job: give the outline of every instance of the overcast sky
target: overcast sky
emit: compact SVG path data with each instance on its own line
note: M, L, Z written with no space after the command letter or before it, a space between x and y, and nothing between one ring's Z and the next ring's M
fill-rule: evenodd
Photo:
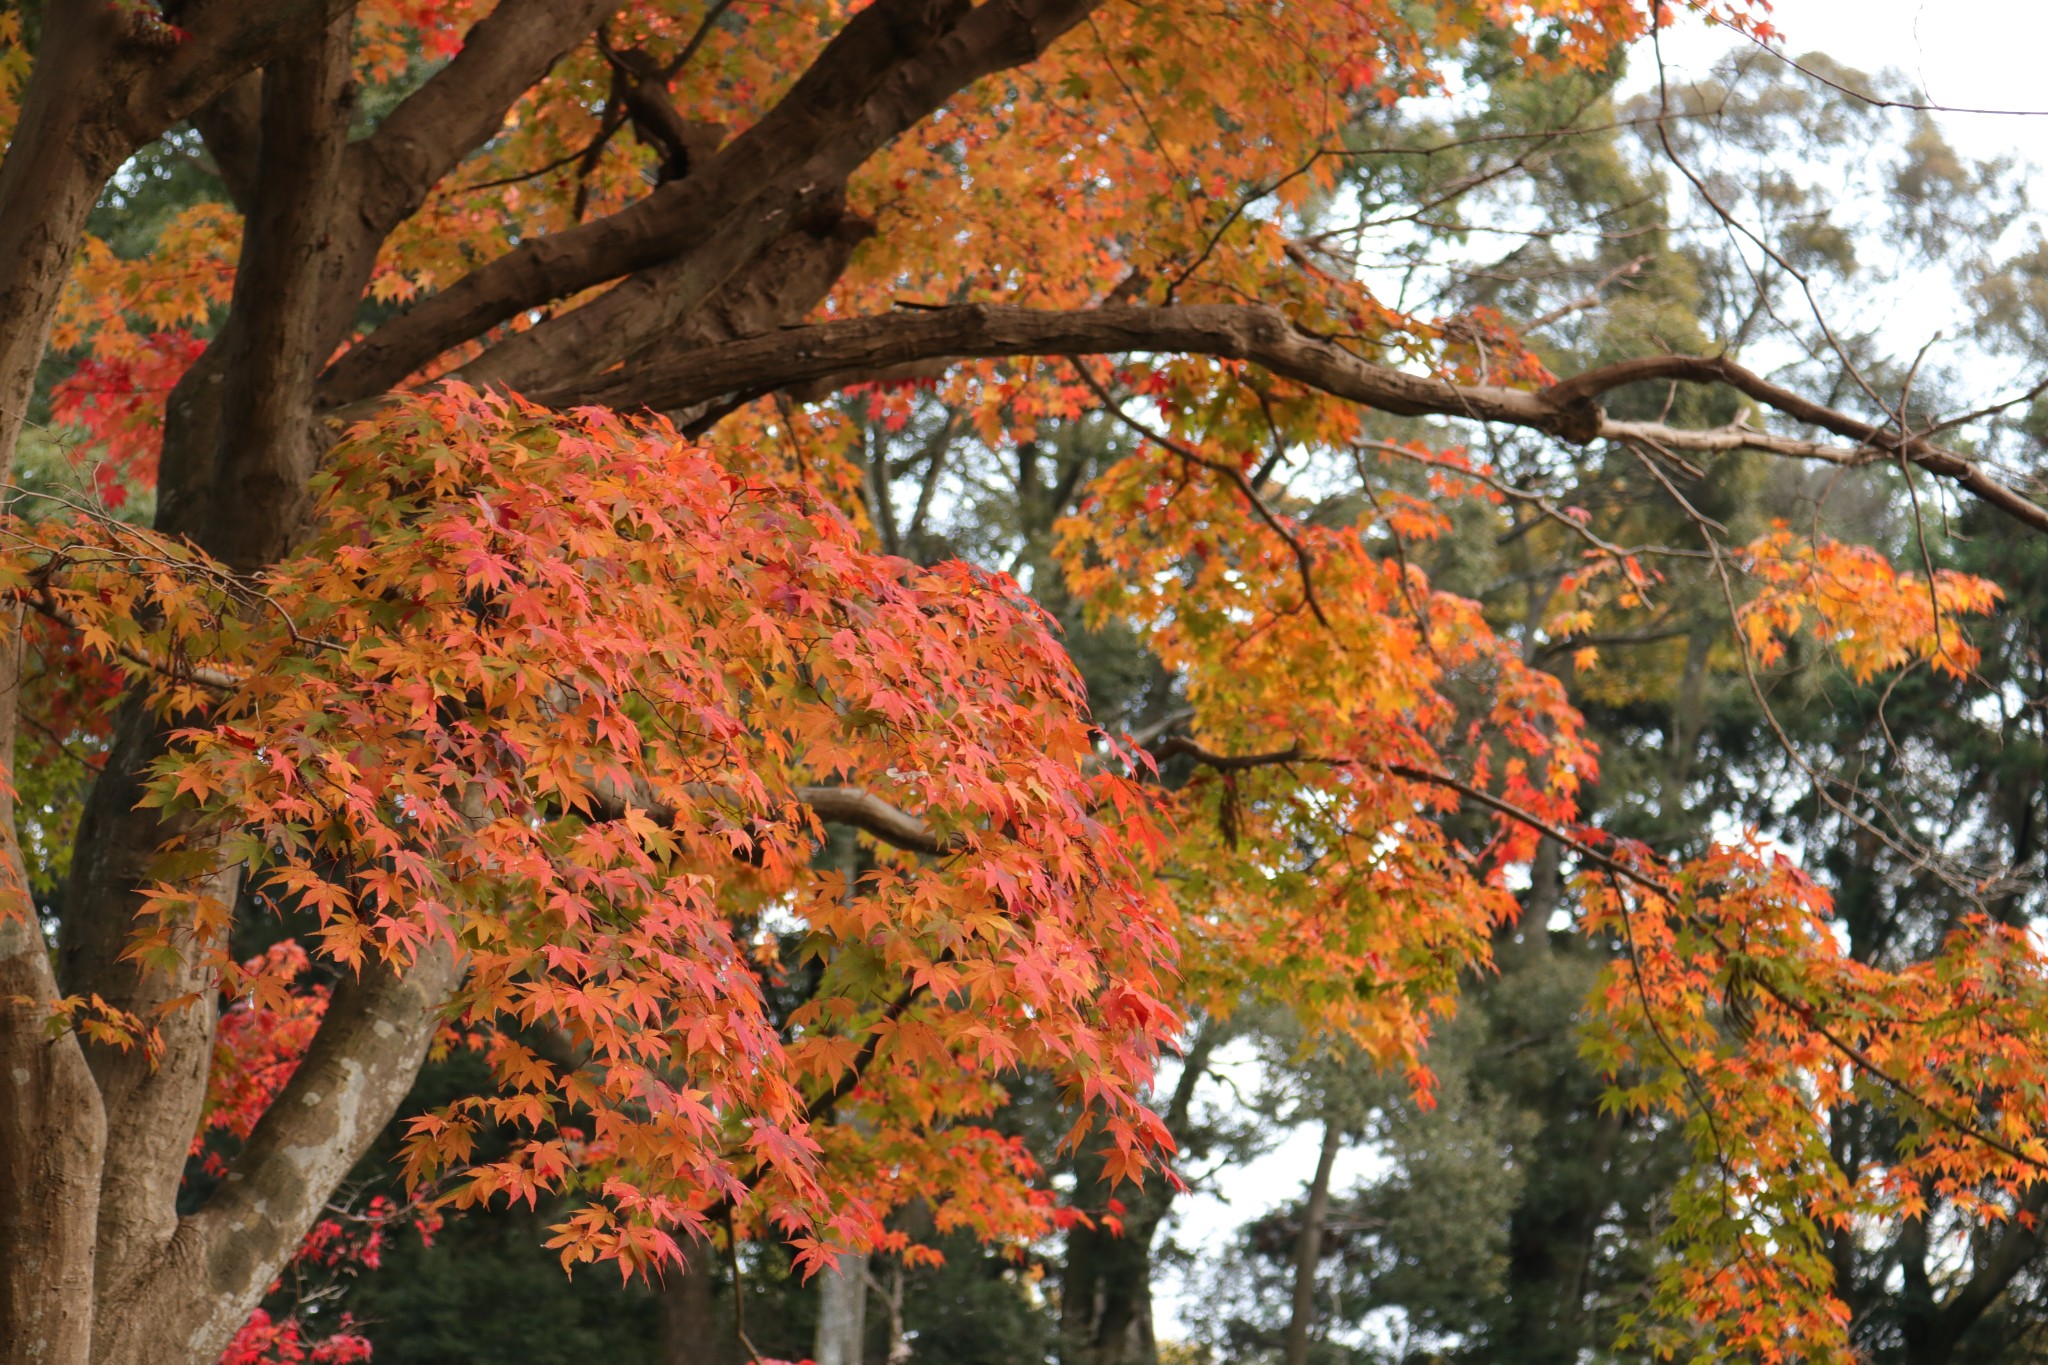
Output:
M1842 63L1870 71L1889 66L1902 70L1937 104L2018 111L2048 111L2048 81L2043 78L2041 54L2048 41L2048 7L2035 0L1777 0L1771 22L1784 33L1783 50L1795 54L1821 50ZM1954 143L1978 157L2012 151L2039 165L2048 164L2048 117L1957 113L1941 115ZM1662 39L1667 66L1700 75L1730 44L1728 32L1687 19ZM1648 78L1655 69L1646 50L1634 63L1637 80Z

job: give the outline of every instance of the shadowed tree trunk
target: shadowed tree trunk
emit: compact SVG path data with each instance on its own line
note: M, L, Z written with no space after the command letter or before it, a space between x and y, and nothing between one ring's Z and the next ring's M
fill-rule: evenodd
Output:
M51 1037L44 1023L59 992L29 891L13 818L15 706L24 643L20 615L10 613L0 625L0 796L0 986L0 1362L88 1359L91 1335L93 1244L96 1235L99 1179L105 1139L104 1110L82 1053L70 1037Z
M1077 1198L1090 1205L1115 1196L1125 1205L1120 1231L1098 1220L1096 1226L1077 1225L1068 1231L1060 1291L1060 1352L1063 1365L1154 1365L1158 1357L1151 1298L1152 1242L1175 1197L1170 1186L1155 1177L1139 1191L1126 1186L1112 1193L1102 1180L1100 1163L1082 1161L1077 1172ZM1207 1019L1197 1029L1162 1117L1185 1152L1195 1092L1226 1032L1223 1025Z
M683 1263L668 1268L661 1279L658 1308L662 1365L711 1365L724 1358L714 1299L716 1249L707 1241L699 1239L686 1242Z

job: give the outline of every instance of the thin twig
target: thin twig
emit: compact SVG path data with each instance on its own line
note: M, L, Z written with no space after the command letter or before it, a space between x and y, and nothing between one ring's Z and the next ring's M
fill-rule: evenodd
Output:
M1109 412L1138 435L1153 442L1187 463L1207 469L1224 477L1234 485L1261 519L1290 549L1298 564L1306 604L1319 623L1327 629L1331 624L1320 603L1314 585L1312 556L1260 496L1242 469L1223 461L1207 458L1182 443L1152 429L1127 413L1077 356L1068 359L1084 383L1097 397Z

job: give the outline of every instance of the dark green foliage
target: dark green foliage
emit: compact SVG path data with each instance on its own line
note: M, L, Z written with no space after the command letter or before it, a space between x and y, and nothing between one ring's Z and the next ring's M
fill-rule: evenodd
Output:
M364 1278L348 1297L349 1308L365 1325L380 1365L497 1365L514 1360L529 1365L657 1365L657 1315L653 1292L644 1286L620 1286L617 1275L587 1267L570 1279L556 1257L543 1247L549 1217L519 1209L457 1218L426 1248L410 1232L395 1235L378 1271Z
M1581 944L1540 934L1503 944L1501 976L1475 985L1460 1016L1444 1029L1430 1055L1441 1084L1435 1109L1419 1109L1397 1080L1349 1076L1340 1085L1379 1093L1365 1129L1385 1168L1344 1192L1332 1208L1318 1284L1318 1334L1311 1358L1334 1365L1430 1360L1569 1365L1612 1341L1617 1313L1648 1272L1661 1196L1686 1156L1685 1144L1659 1126L1600 1113L1601 1081L1577 1055L1576 1017L1599 964ZM1286 1318L1301 1207L1293 1203L1248 1226L1204 1287L1213 1310L1198 1327L1201 1338L1221 1360L1274 1360Z

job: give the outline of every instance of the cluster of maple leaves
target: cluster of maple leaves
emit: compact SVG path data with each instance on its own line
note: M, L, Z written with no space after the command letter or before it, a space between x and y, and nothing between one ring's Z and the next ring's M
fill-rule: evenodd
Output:
M826 1247L880 1236L878 1193L1025 1177L1016 1145L949 1122L989 1105L993 1074L1020 1064L1052 1066L1101 1114L1135 1174L1163 1137L1139 1099L1156 1047L1178 1020L1160 998L1171 925L1128 848L1147 816L1131 780L1097 768L1076 679L1037 610L1006 585L954 564L926 572L864 552L846 520L799 489L743 480L667 431L593 414L569 424L505 401L445 389L344 447L324 481L323 532L252 594L186 549L111 522L46 521L11 548L9 584L178 713L203 715L147 800L217 810L234 832L152 893L138 952L175 951L174 933L222 944L230 910L200 890L217 859L246 863L266 890L317 916L316 950L345 966L445 946L468 960L460 1012L482 1029L501 1092L415 1123L407 1164L419 1176L468 1161L480 1121L532 1132L505 1160L467 1167L457 1203L585 1183L605 1193L576 1214L568 1254L642 1267L675 1254L674 1232L704 1233L707 1204L750 1207L796 1236L810 1265ZM809 869L819 827L795 788L845 782L916 815L946 856L934 867L887 859L855 881ZM823 1096L879 1049L858 1079L880 1113L848 1158L896 1172L876 1185L821 1180L823 1149L811 1119ZM830 987L778 1027L762 1003L778 918L802 922ZM220 960L221 980L310 1032L312 1013L282 1014L293 959ZM955 1208L990 1236L1024 1230L993 1198ZM549 1031L580 1061L550 1060L522 1038Z
M1465 600L1432 588L1399 547L1441 532L1448 500L1499 496L1460 451L1383 449L1432 467L1432 499L1385 492L1357 526L1311 523L1246 479L1270 449L1369 446L1359 410L1228 361L970 363L928 386L997 445L1126 393L1156 425L1061 528L1061 560L1096 617L1128 623L1186 686L1186 735L1148 751L1099 732L1054 629L1013 581L955 564L922 569L874 552L858 513L843 412L756 404L695 443L661 421L554 412L432 381L468 354L442 356L407 397L350 431L321 474L312 538L253 580L110 514L152 477L165 396L231 292L238 225L212 204L182 213L140 261L91 245L77 266L55 344L77 360L53 395L103 505L40 506L0 523L0 591L38 622L24 746L97 741L117 694L137 688L182 728L146 799L193 812L217 837L171 852L138 920L138 954L206 950L229 998L197 1158L247 1134L317 1030L326 998L305 967L453 952L467 964L450 1036L486 1055L497 1087L411 1122L404 1172L451 1205L575 1196L555 1243L566 1261L656 1269L690 1236L782 1236L809 1269L850 1245L911 1249L883 1220L914 1193L933 1204L940 1230L1024 1240L1065 1218L1024 1146L985 1124L1019 1067L1058 1076L1114 1179L1161 1178L1172 1144L1145 1103L1156 1060L1189 1015L1268 998L1429 1087L1422 1048L1517 906L1512 878L1547 835L1575 852L1580 929L1616 948L1589 1043L1617 1080L1612 1102L1672 1114L1700 1144L1644 1337L1772 1359L1837 1357L1846 1349L1821 1231L1917 1210L1927 1189L1994 1220L2047 1161L2042 953L2022 934L1971 922L1927 963L1890 970L1843 957L1823 893L1773 850L1734 842L1682 865L1579 825L1574 797L1598 764L1562 688ZM1148 300L1263 298L1323 332L1462 380L1531 385L1548 376L1499 318L1414 319L1292 247L1289 216L1333 182L1329 147L1358 107L1432 89L1434 63L1481 27L1511 28L1530 63L1597 63L1654 17L1624 0L1440 5L1428 26L1392 4L1110 8L1018 78L979 85L946 111L944 135L898 143L861 172L851 196L882 225L827 307L857 315L904 297L1087 304L1131 283ZM528 96L497 140L388 244L372 293L397 304L459 276L468 262L640 192L635 151L624 144L580 187L566 173L475 191L513 171L572 160L593 134L605 67L583 50ZM1803 631L1862 679L1902 667L1971 668L1961 617L1996 606L1981 579L1901 572L1870 551L1778 532L1742 550L1741 645L1761 663ZM736 127L759 115L834 16L782 5L712 29L682 112ZM362 4L361 79L392 81L421 53L447 55L481 5ZM208 874L232 862L317 927L253 961L234 961ZM1828 1109L1855 1096L1891 1105L1915 1137L1891 1168L1843 1172L1827 1155ZM821 863L820 790L872 801L910 822L906 838L867 839L856 867ZM258 1315L227 1360L360 1360L361 1336ZM1594 552L1568 611L1628 610L1652 584L1639 564ZM674 45L701 16L649 4L620 16L615 40ZM144 1046L152 1024L73 1001L72 1022ZM0 129L21 76L12 15L0 15ZM336 1221L301 1255L375 1258ZM817 988L781 1018L770 1000L798 972ZM864 395L881 418L918 400L907 386ZM1183 787L1153 780L1168 757L1193 762ZM477 1157L485 1129L516 1135L502 1157ZM1257 135L1218 136L1218 110Z

